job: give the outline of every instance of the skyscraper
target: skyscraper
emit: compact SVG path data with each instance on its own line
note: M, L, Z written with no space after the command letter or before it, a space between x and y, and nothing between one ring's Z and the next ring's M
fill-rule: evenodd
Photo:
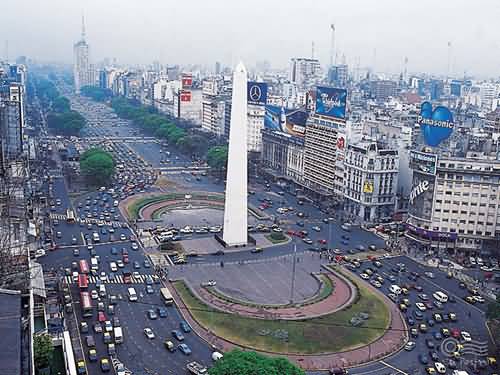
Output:
M85 29L84 18L82 15L82 31L81 40L74 44L74 69L75 91L79 94L81 87L93 84L92 80L92 76L89 61L89 46L85 39Z

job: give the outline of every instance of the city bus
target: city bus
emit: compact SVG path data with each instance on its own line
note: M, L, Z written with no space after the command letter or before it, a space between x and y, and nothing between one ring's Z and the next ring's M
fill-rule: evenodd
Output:
M161 288L160 291L166 305L169 305L173 304L173 298L168 288Z
M92 305L91 298L89 292L84 291L80 293L80 303L83 317L92 317Z
M68 208L66 212L67 222L70 223L74 223L75 221L75 214L73 210L69 208Z
M79 289L81 289L86 290L88 287L88 275L86 274L79 274L78 277L78 285Z
M83 274L88 274L89 272L89 267L87 261L85 259L81 259L79 262L80 273Z

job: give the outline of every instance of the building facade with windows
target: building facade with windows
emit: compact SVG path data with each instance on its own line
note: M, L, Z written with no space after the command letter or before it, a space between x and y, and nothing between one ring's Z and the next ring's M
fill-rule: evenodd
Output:
M492 156L482 153L470 152L464 157L435 156L435 161L429 164L426 159L417 164L409 160L413 170L413 182L409 205L409 217L407 223L407 236L412 247L435 253L447 252L460 257L494 254L500 254L500 161Z
M399 167L399 156L398 151L387 147L378 142L366 140L352 144L347 144L344 163L344 209L350 214L364 222L377 222L385 218L390 218L395 212Z

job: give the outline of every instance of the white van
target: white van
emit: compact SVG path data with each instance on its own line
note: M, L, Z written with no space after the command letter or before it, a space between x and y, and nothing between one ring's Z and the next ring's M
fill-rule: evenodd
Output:
M393 284L393 285L390 286L389 291L394 294L398 295L401 294L402 290L398 285Z
M116 262L110 262L110 270L113 272L117 272L118 269L117 266Z
M219 352L215 351L212 354L212 360L215 362L222 358L223 358L223 354Z
M99 267L98 265L98 261L96 257L91 257L91 269L97 271Z
M440 291L438 291L433 294L434 299L442 303L446 303L448 300L448 296L444 293Z
M99 287L99 293L100 297L103 297L103 299L106 295L106 289L104 284L101 284Z
M131 288L128 288L128 295L129 301L134 302L132 301L137 301L137 294L134 288L133 287L129 287Z
M115 343L118 344L122 343L123 341L123 335L122 328L120 327L115 327L114 330L114 335Z

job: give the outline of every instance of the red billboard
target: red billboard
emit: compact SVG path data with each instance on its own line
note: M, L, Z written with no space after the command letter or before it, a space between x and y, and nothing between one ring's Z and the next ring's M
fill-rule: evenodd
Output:
M182 83L182 87L183 89L187 88L191 88L192 86L193 79L191 74L183 74L181 79Z
M191 100L191 92L186 90L182 90L180 93L180 101L183 102L190 102Z

